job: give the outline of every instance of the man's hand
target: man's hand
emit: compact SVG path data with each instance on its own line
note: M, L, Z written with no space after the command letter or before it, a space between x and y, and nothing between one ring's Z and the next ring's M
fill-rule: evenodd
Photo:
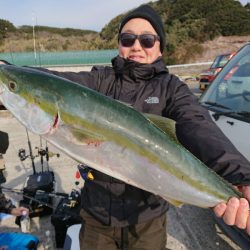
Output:
M250 186L241 186L243 187L238 187L239 191L242 192L242 193L245 198L241 198L239 199L234 197L229 199L230 200L226 203L228 204L222 203L221 203L214 207L213 210L217 217L223 218L224 222L228 225L234 225L241 229L246 229L247 232L250 236L250 216L249 212L250 190Z
M16 208L13 208L11 211L11 215L18 216L20 216L24 213L22 212L26 211L28 215L29 211L30 210L24 207L20 207Z

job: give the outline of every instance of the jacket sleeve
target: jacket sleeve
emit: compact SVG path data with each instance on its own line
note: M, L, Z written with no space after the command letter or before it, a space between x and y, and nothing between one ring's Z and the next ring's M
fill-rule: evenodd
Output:
M250 164L246 158L242 155L239 152L230 141L213 121L210 116L207 110L198 103L198 98L192 94L187 85L172 75L169 86L166 111L165 115L175 120L176 122L176 133L179 141L184 146L193 154L216 172L234 185L250 185Z
M110 92L112 88L114 85L115 74L112 68L108 66L94 66L91 71L69 72L63 72L51 70L44 68L35 67L34 69L40 70L41 71L59 76L67 79L84 86L99 92L105 95Z
M2 131L0 131L0 154L5 154L9 146L9 138L7 133Z
M62 77L79 84L85 86L94 90L98 90L101 80L102 82L103 74L99 73L101 72L100 68L96 67L93 67L91 71L70 72L64 72L51 70L44 68L37 67L33 67L33 68L38 70L56 75L60 77Z
M0 212L10 214L12 209L15 208L15 207L11 201L12 200L6 199L6 198L4 194L0 191Z

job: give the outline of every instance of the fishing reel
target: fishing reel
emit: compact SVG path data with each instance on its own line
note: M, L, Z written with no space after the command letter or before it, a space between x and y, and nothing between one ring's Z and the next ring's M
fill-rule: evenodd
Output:
M74 200L78 200L80 196L79 190L78 192L77 190L73 189L70 194L69 197L70 199Z
M50 151L48 151L48 147L46 147L46 149L41 148L37 147L34 148L38 150L38 155L36 157L40 156L42 157L46 157L47 161L52 157L55 156L58 158L60 157L60 154L58 153L54 153Z
M46 156L47 155L47 151L45 149L37 147L35 147L38 151L38 155L42 156Z
M74 189L73 189L69 195L67 199L65 199L64 204L63 202L62 207L67 207L71 209L72 208L73 208L77 207L80 203L80 196L81 198L79 191L78 191Z
M18 156L22 162L23 161L25 160L29 157L31 156L26 154L26 150L24 149L19 149L18 154Z

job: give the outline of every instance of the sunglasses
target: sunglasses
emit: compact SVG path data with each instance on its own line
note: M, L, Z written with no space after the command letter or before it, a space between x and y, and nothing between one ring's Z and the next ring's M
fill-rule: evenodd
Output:
M138 39L140 43L141 47L146 48L152 48L157 40L160 41L160 37L158 35L148 34L137 35L129 33L123 33L119 34L119 40L122 46L125 47L131 47L135 43L136 39Z

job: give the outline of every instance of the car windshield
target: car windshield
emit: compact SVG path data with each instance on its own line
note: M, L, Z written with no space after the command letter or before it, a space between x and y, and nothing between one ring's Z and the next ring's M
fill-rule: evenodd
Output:
M236 54L222 70L217 77L201 97L199 102L204 106L210 110L223 114L237 118L246 120L246 121L250 122L250 115L249 117L250 109L250 43L248 43Z
M226 54L224 55L220 55L216 57L212 65L211 66L212 69L216 68L220 68L224 67L224 66L230 58L230 54Z

